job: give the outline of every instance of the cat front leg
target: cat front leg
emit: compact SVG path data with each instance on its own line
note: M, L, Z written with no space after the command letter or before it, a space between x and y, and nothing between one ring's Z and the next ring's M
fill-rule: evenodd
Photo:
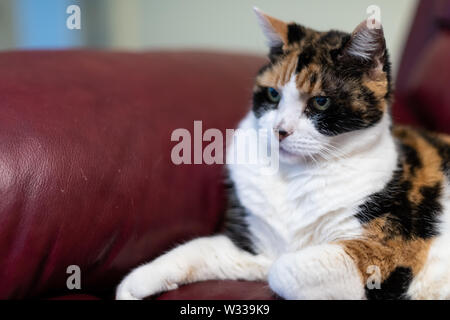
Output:
M353 260L344 250L342 246L338 244L326 244L307 248L297 252L285 254L281 256L274 262L269 271L268 280L271 289L283 298L296 300L303 299L365 299L365 294L364 285L358 269Z
M123 279L116 291L116 300L138 300L161 292L175 289L180 285L199 281L216 279L247 280L266 280L269 267L272 261L262 255L254 255L237 247L229 238L223 235L218 235L209 237L198 238L179 246L154 260L135 269Z

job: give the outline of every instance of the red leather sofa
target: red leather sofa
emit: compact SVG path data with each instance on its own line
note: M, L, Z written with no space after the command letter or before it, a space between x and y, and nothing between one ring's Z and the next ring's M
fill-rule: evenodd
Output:
M203 120L203 128L233 128L249 108L253 76L266 58L247 55L192 51L136 53L85 51L0 52L0 299L36 298L41 299L112 299L116 285L130 269L157 256L177 244L195 237L212 234L221 228L224 205L224 195L221 183L222 169L221 165L174 165L170 160L171 148L177 143L170 140L172 131L177 128L193 129L193 120ZM400 70L394 117L397 122L421 125L428 128L450 133L450 53L449 16L438 10L427 18L426 26L432 23L434 29L422 39L426 46L417 45L417 24L423 20L423 7L432 2L436 5L448 5L449 1L421 1ZM189 285L161 295L158 299L274 299L266 284L241 281L208 281ZM81 289L68 290L66 282L71 273L66 270L71 265L79 265L81 272Z

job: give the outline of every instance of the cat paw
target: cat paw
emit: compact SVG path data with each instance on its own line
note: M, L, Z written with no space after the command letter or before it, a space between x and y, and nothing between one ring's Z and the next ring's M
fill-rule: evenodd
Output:
M134 270L122 280L116 291L116 300L141 300L147 297L166 291L177 289L178 285L162 279L164 279L158 271L149 264L140 267Z
M275 261L269 270L268 281L270 288L277 294L286 299L311 299L315 300L330 299L363 299L365 295L364 285L362 284L359 272L355 264L340 245L334 244L325 244L318 246L310 247L297 252L284 254Z
M294 276L295 266L292 262L293 257L289 255L284 255L276 260L273 264L269 270L268 279L268 283L270 288L280 297L287 299L299 299L299 297L294 297L294 292L297 286L298 281Z
M116 291L116 300L142 300L134 296L134 293L125 285L120 284Z

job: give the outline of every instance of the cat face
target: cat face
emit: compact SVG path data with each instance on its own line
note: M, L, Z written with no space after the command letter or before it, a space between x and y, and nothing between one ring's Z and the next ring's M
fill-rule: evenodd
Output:
M350 150L365 131L381 125L388 112L388 107L391 94L390 68L382 28L368 28L366 21L360 24L352 34L336 31L320 32L292 23L285 23L256 10L259 22L268 40L270 48L270 63L262 68L256 78L253 95L253 112L260 126L273 131L280 141L280 160L291 163L318 158L327 159L327 155L343 154L343 150Z

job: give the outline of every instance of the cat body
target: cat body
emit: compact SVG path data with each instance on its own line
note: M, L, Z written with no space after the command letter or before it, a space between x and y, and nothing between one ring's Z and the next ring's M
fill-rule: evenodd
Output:
M448 176L443 175L440 167L446 160L438 156L439 151L432 143L442 143L448 152L449 148L444 138L435 137L404 127L397 127L390 131L390 119L386 117L382 135L374 142L374 146L348 157L337 157L330 161L313 163L308 166L282 165L277 175L265 175L253 165L240 165L230 166L230 176L245 212L240 222L247 227L248 238L235 240L236 244L272 258L274 262L291 255L295 257L297 252L308 249L310 255L305 264L311 264L326 249L322 245L339 244L338 255L351 253L353 261L360 260L361 264L355 269L342 267L342 283L337 277L313 285L314 292L298 294L306 289L300 285L291 295L282 287L275 291L281 296L293 299L407 299L441 299L450 298L450 268L449 231L450 211L450 188ZM371 198L385 192L392 198L412 197L412 190L395 178L397 171L407 175L407 163L417 161L416 157L423 160L429 169L434 161L436 172L419 174L421 180L435 186L432 176L436 174L441 177L439 197L430 194L427 200L421 200L420 209L411 209L402 202L398 208L409 216L402 221L387 211L374 218L366 208L372 205ZM300 274L307 279L336 271L337 266L332 260L325 270L319 268L320 263L308 270L299 262L288 261L272 265L269 281L272 288L276 287L278 277L286 277L285 265L291 266L296 277L286 281L292 289L294 283L301 283ZM380 273L380 288L366 288L376 272ZM362 285L357 281L355 287L348 285L346 280L352 272L360 276ZM251 112L238 127L246 129L256 122ZM379 256L370 257L370 250L379 246L386 247ZM394 229L406 229L411 224L413 228L430 230L400 232ZM370 143L373 132L368 131L366 143ZM390 267L379 261L390 259ZM439 203L445 204L441 209L435 210ZM440 236L432 236L427 234L437 232ZM279 273L275 271L277 265L281 265ZM427 213L435 213L439 217L433 217ZM414 223L414 214L420 215ZM239 223L239 219L232 219L233 223ZM397 186L391 191L393 181ZM427 188L422 185L415 189ZM353 291L360 286L361 291ZM391 285L394 280L399 283ZM424 148L418 149L422 143Z
M274 292L287 299L450 299L450 170L450 137L393 126L390 118L391 90L390 66L381 27L371 29L365 21L351 34L336 31L318 32L293 23L288 24L257 11L260 23L269 41L271 62L258 73L253 91L253 108L239 125L239 129L252 130L266 129L278 139L279 167L274 174L263 174L259 164L232 164L228 166L228 181L229 205L224 234L195 239L172 250L151 262L137 268L124 279L117 289L117 299L139 299L192 282L213 279L234 279L267 281ZM242 145L230 145L227 151L259 144L257 135Z

